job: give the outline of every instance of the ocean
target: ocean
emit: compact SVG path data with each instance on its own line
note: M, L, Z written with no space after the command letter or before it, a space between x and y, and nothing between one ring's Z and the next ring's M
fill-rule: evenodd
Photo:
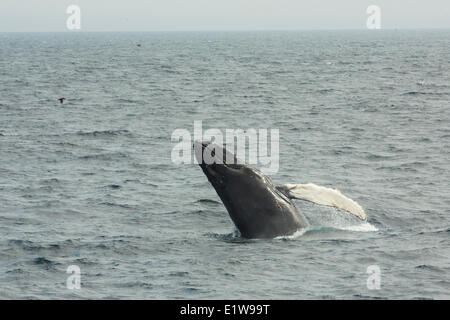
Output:
M105 33L0 33L0 299L450 299L450 30L367 30L357 31ZM170 137L177 128L193 132L194 121L202 121L203 129L279 129L279 171L270 177L277 184L310 182L337 189L363 206L369 219L361 223L339 210L302 201L294 202L311 224L304 234L267 240L245 239L238 235L223 204L197 164L175 164L170 157L175 144ZM68 287L69 265L79 268L80 290ZM56 100L61 97L68 98L62 105Z

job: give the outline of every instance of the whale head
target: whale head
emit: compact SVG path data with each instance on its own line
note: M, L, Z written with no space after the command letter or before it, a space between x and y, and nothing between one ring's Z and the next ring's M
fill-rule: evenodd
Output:
M243 237L248 238L272 238L279 236L291 234L307 224L292 202L274 186L270 178L264 175L258 170L246 164L240 160L232 153L218 145L208 142L194 142L194 149L197 162L223 202L232 220Z
M212 185L218 190L231 191L231 187L236 184L247 184L261 180L266 178L258 170L247 165L233 154L221 146L208 142L196 142L194 145L196 160Z

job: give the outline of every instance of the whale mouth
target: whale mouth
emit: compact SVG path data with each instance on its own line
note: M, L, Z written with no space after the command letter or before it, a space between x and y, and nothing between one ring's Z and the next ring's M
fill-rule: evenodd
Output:
M195 141L193 145L194 150L195 152L195 156L197 160L198 163L201 164L203 163L203 155L205 151L205 149L212 143L205 141Z
M204 165L209 166L219 165L236 169L238 166L244 164L236 156L221 146L213 143L209 141L196 141L193 146L195 151L195 156L200 166Z
M233 154L229 152L224 148L209 141L196 141L193 146L195 151L195 156L199 165L214 187L224 187L228 177L240 173L242 166L242 162Z

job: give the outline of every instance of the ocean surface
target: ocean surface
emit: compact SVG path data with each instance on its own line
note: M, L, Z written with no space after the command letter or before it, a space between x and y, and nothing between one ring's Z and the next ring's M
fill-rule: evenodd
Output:
M149 33L0 33L0 299L404 299L449 299L450 291L450 30L368 31ZM239 237L219 197L196 164L173 164L170 154L176 143L170 140L174 129L194 130L194 121L203 121L203 129L280 129L279 171L271 177L276 184L309 182L335 188L364 206L369 220L361 222L338 210L301 201L295 203L312 225L304 234L270 240L247 240ZM66 285L71 264L80 267L81 289L70 290ZM373 268L379 268L380 289L370 286ZM67 97L63 105L56 99Z

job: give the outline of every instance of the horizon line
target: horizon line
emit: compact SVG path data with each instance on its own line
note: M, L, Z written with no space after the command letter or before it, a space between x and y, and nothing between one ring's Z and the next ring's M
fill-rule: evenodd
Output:
M363 27L359 28L323 28L281 29L229 29L199 29L185 30L181 29L167 30L162 29L160 30L82 30L84 29L76 30L45 30L41 31L29 30L5 31L0 31L0 33L121 33L178 33L221 32L290 32L313 31L362 31L379 32L385 30L390 31L417 30L450 30L450 27L392 27L376 29L369 29Z

